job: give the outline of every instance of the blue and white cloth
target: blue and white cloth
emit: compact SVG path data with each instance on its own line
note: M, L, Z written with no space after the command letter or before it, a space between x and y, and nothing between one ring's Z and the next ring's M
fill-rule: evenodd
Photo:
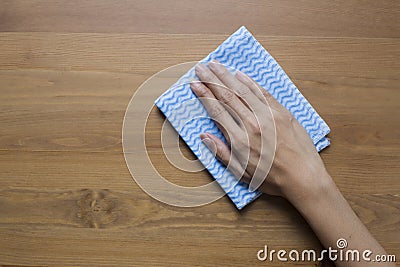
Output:
M275 60L252 35L247 29L243 26L222 43L218 48L200 62L206 63L214 59L227 66L245 73L267 90L273 97L292 113L297 120L306 130L315 144L317 152L330 145L330 141L326 136L330 131L329 127L300 92ZM246 183L237 181L233 174L206 149L199 136L202 132L210 132L225 141L223 135L216 125L208 116L207 112L190 88L190 81L198 79L193 67L154 102L155 103L190 148L212 175L231 199L239 210L262 194L258 191L250 192Z

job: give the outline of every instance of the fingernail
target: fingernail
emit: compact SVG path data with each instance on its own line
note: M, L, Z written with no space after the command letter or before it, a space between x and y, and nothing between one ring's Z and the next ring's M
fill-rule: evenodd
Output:
M223 70L221 64L218 62L214 60L210 61L209 65L212 70L217 72L221 72Z
M248 186L248 190L251 192L253 192L257 189L254 187L253 179L254 181L254 177L253 177L250 182Z
M200 82L198 81L191 81L190 83L191 87L195 89L199 89L200 85Z
M196 96L201 97L206 93L206 91L204 87L200 81L192 81L190 84L190 86L192 90L195 94Z
M223 64L218 61L213 59L213 60L210 61L210 63L217 65L221 65Z
M201 133L200 136L201 139L209 138L212 139L212 136L208 133Z
M206 70L206 68L204 64L200 63L198 63L195 67L195 71L199 73L204 73Z
M236 71L236 75L238 78L243 80L246 81L248 80L248 78L245 74L240 71Z
M260 181L259 182L259 178L257 181L257 178L253 177L249 184L249 187L248 188L250 192L253 192L257 190L261 185L263 181L264 180Z
M214 145L213 139L212 141L211 139L207 137L207 138L202 139L202 141L207 147L209 149L212 151L214 150L215 143Z

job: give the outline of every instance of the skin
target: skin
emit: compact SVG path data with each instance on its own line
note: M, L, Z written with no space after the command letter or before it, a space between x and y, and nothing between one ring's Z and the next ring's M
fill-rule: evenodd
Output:
M372 258L376 255L388 255L359 219L341 193L328 173L311 139L305 130L292 115L265 90L243 73L237 71L234 75L218 62L212 61L208 65L200 64L196 65L195 69L200 81L192 81L191 86L192 90L200 99L210 115L214 119L228 141L228 145L210 133L203 133L199 135L205 144L227 168L233 172L237 178L249 183L251 189L258 189L265 193L286 198L303 215L325 247L337 248L336 243L338 239L343 238L347 240L348 245L346 249L358 249L361 253L367 249L373 251ZM335 261L336 266L395 266L394 263L367 262L362 260L359 262Z

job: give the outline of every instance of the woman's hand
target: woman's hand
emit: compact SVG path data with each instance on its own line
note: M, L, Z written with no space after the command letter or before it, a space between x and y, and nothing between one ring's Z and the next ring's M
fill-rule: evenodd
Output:
M211 62L208 69L203 63L196 66L196 73L202 82L191 82L191 88L200 99L210 115L217 123L230 145L228 145L210 133L201 133L201 138L207 146L238 178L242 178L254 188L258 188L266 193L285 197L293 204L309 223L325 247L336 248L336 241L340 238L345 238L350 245L345 249L356 249L361 252L368 250L372 251L374 255L386 255L385 251L369 232L351 208L327 172L308 134L292 115L269 94L246 75L240 72L233 75L224 67L217 62ZM337 266L395 266L395 263L364 261L336 261Z
M330 177L326 173L323 163L311 139L305 130L292 115L266 91L250 78L239 71L234 75L220 63L213 61L209 63L209 68L203 64L198 64L195 69L201 82L195 81L191 83L191 88L200 99L210 115L214 119L228 141L228 145L210 133L201 133L201 138L206 145L236 176L249 183L251 189L258 188L266 193L285 197L292 200L309 196L314 189L330 182Z

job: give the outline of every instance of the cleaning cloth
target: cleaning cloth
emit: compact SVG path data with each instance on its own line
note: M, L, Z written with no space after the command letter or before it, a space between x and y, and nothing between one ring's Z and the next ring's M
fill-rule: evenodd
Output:
M314 143L317 151L321 151L331 143L326 136L330 131L329 127L300 92L277 62L253 36L247 29L243 26L223 42L216 50L199 62L206 63L215 60L228 67L245 73L258 83L291 113L305 129ZM241 209L260 195L260 191L250 191L245 183L237 181L233 174L207 150L199 137L200 133L210 132L226 142L225 138L213 120L209 118L207 112L190 88L190 81L198 80L193 67L155 101L156 106L160 109L178 133L231 199L238 209Z

